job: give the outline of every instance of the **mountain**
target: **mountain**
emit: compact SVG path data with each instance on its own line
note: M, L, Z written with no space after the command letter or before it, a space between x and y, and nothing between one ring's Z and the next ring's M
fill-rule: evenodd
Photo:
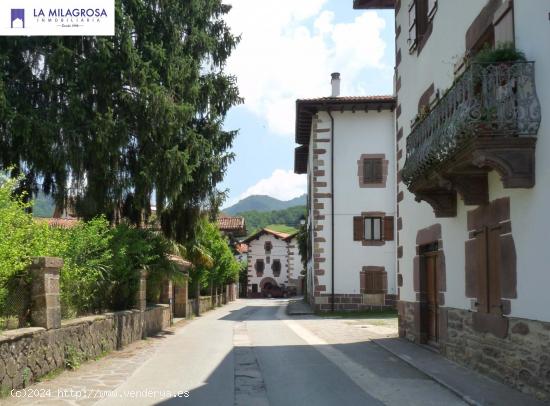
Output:
M223 210L224 213L230 215L236 215L243 212L253 211L264 212L278 210L283 210L292 207L306 205L306 194L288 201L284 201L265 195L253 195L245 198L233 205Z

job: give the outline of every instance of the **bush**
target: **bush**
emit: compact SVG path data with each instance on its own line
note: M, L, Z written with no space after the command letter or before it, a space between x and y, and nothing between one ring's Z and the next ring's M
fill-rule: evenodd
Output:
M513 43L501 43L494 49L489 46L484 47L474 58L474 62L479 63L494 63L503 62L526 61L525 53L516 49Z
M34 223L31 216L25 211L30 206L23 202L22 198L12 197L17 184L17 180L9 180L1 177L0 182L0 305L0 330L6 324L23 327L26 321L29 304L29 278L25 271L31 260L32 248L28 242L32 240Z
M30 282L27 268L33 256L57 256L65 260L60 276L60 293L63 318L86 314L97 313L107 310L122 310L131 308L135 303L139 269L147 269L152 288L158 290L163 279L169 277L177 281L183 278L166 256L172 252L172 243L160 234L149 230L138 229L124 224L111 228L105 217L99 217L87 222L81 222L69 229L49 227L45 222L35 221L27 211L31 206L15 195L17 180L0 179L0 274L0 318L7 313L19 315L28 311L28 297L18 299L22 306L16 306L14 297L29 290Z

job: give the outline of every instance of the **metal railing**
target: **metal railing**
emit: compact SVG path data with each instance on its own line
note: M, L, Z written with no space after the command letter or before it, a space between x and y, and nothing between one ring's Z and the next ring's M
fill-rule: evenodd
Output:
M535 71L534 62L522 62L517 62L482 64L473 62L453 85L439 100L431 111L415 125L407 140L407 153L402 175L405 182L409 185L420 175L451 157L467 140L477 137L503 137L536 136L541 122L541 111L535 88Z

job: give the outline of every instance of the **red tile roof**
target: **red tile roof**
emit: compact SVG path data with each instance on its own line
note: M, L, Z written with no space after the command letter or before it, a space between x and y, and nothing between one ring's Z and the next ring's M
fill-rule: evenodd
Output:
M300 99L296 101L301 102L321 102L340 103L355 102L359 103L366 102L378 102L376 101L385 102L391 102L395 100L395 97L390 95L372 95L370 96L346 96L330 97L308 98Z
M75 218L36 218L35 220L42 223L46 223L51 227L60 228L64 228L66 229L75 227L79 222L79 219Z
M241 243L237 244L235 246L236 251L241 254L246 253L247 253L249 248L247 244Z
M217 220L218 226L221 231L240 231L245 229L245 218L241 217L219 216Z
M391 111L395 110L396 100L395 96L385 95L377 95L375 96L351 96L325 97L296 100L295 142L301 145L295 149L294 172L300 174L307 173L308 150L307 145L309 145L311 132L312 120L313 116L320 111L367 111L380 111L384 110Z

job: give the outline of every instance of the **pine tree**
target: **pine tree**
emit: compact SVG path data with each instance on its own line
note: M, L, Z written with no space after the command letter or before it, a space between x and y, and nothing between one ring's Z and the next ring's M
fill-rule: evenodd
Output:
M231 107L241 102L235 79L224 71L226 61L238 42L223 19L231 7L217 0L116 0L116 34L112 37L0 37L0 167L17 166L12 176L24 173L22 188L36 194L39 188L52 195L59 207L74 206L79 216L87 219L104 213L113 223L125 218L138 225L150 214L150 200L155 194L158 215L165 233L180 242L190 238L199 212L218 198L217 187L234 156L228 151L237 132L222 130L223 120Z

